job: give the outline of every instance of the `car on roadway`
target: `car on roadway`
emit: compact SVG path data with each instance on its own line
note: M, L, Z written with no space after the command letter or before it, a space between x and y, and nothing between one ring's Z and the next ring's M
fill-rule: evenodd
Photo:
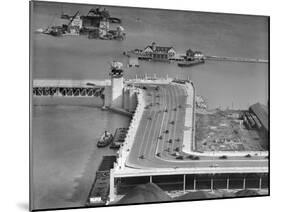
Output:
M219 166L218 164L213 164L208 167L210 167L215 168Z

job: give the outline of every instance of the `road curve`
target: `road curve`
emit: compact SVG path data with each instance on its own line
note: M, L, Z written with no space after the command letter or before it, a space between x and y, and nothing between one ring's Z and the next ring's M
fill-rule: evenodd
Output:
M167 168L199 168L217 166L222 168L225 167L268 167L268 160L263 157L255 156L248 158L237 156L229 157L224 160L220 159L217 157L206 156L201 156L199 160L182 160L176 159L175 153L177 149L182 150L186 103L187 98L194 98L187 95L187 91L182 84L172 83L168 84L164 84L152 85L144 84L145 88L144 92L146 105L145 109L135 136L134 142L126 161L126 166L131 168L140 169Z

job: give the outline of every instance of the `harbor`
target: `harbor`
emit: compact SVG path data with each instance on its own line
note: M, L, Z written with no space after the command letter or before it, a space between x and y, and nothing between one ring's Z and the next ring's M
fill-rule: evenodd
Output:
M182 138L179 142L173 132L180 131L186 111L178 106L186 93L181 84L191 80L195 86L194 103L197 107L189 108L189 112L194 109L203 114L208 110L220 109L247 110L258 101L267 106L268 98L268 66L266 46L258 42L255 35L267 36L254 24L252 17L245 17L246 21L239 23L239 27L233 29L230 34L226 33L217 39L216 33L221 30L219 25L209 27L213 20L225 26L232 19L219 19L215 16L195 13L185 15L183 24L179 26L177 17L159 20L158 16L165 17L166 12L160 12L157 16L145 10L142 15L122 8L106 7L112 16L120 19L121 23L117 20L108 18L109 25L120 24L126 31L126 39L123 43L109 36L100 37L95 34L81 34L77 36L52 36L45 34L35 33L32 43L36 57L32 64L34 84L32 100L35 104L33 113L34 117L33 121L35 148L37 152L34 156L35 195L34 206L38 208L51 207L79 207L88 205L92 196L92 201L103 205L121 197L128 188L136 185L130 181L147 183L152 182L166 190L176 185L181 194L191 192L197 189L212 191L218 188L240 190L246 188L264 189L268 186L265 163L267 163L266 152L259 155L261 148L256 148L257 154L251 153L251 157L245 157L248 153L244 152L221 159L227 152L218 152L213 163L213 152L208 152L213 144L217 149L221 145L235 147L238 143L236 138L229 142L223 138L219 139L214 143L211 136L204 146L204 139L200 140L201 146L196 153L182 153ZM121 61L124 65L122 74L124 85L124 102L116 97L116 103L110 105L111 98L106 98L112 90L109 89L112 84L109 65L110 61ZM155 58L138 58L136 54L128 57L121 53L137 48L145 48L154 42L159 47L169 47L164 54L154 54ZM117 156L116 161L112 162L115 170L95 187L95 177L104 156ZM38 5L32 29L48 26L52 21L54 14L45 12ZM108 146L98 148L97 143L106 129L114 136L118 128L128 129ZM132 136L137 133L141 153L129 156L132 167L141 165L146 167L139 170L123 166L130 151L136 151L128 141L135 141ZM68 17L64 21L69 21L78 10L81 16L86 16L93 7L83 5L73 9L67 5L64 9ZM194 53L200 51L204 58L204 62L193 65L187 53L189 49ZM232 175L236 167L230 167L232 162L241 165L241 170L250 175ZM113 189L107 187L106 198L96 192L101 184L108 186L108 180ZM259 126L259 122L252 123L252 114L246 114L245 118L253 131ZM248 35L240 38L248 43L244 49L242 43L228 42L244 33ZM146 108L141 102L141 93L153 105ZM149 129L160 127L163 119L161 135ZM140 134L152 138L151 144L142 140ZM207 174L210 170L222 173L211 178ZM140 119L147 129L135 128ZM61 14L61 7L51 7L57 14ZM148 117L142 120L141 113L143 108ZM176 64L188 61L185 69ZM157 153L153 151L157 140L159 144ZM172 172L175 174L168 179L164 176ZM202 25L195 24L190 20L198 20ZM120 89L112 89L120 95ZM251 176L253 172L259 172L255 177ZM219 123L217 129L206 130L221 130ZM172 118L177 116L179 123ZM62 26L54 22L53 26ZM152 159L152 163L147 163L148 159ZM156 140L161 136L166 139ZM246 167L248 162L253 167ZM174 49L175 54L169 58ZM117 28L109 28L108 32ZM207 55L223 55L213 57ZM159 85L159 91L154 90ZM187 126L186 131L192 130ZM118 80L113 83L122 83Z
M99 167L88 201L90 205L114 203L125 188L130 188L129 178L134 177L138 178L149 177L149 182L153 182L152 178L166 178L162 183L167 183L166 174L176 166L179 172L174 172L175 175L182 175L184 180L183 191L186 190L185 178L194 175L194 190L201 189L196 184L195 179L201 175L216 174L226 174L227 180L227 191L229 187L229 180L236 174L243 174L237 178L244 182L242 189L246 189L246 181L251 174L262 174L254 180L259 182L257 189L262 190L262 176L267 176L268 170L267 165L268 152L264 149L255 151L251 148L245 151L240 149L228 151L221 149L202 151L198 147L195 135L197 124L195 120L197 105L200 109L208 107L202 97L195 98L194 83L189 80L180 80L169 78L164 79L152 78L125 80L121 62L112 61L110 73L110 84L105 84L103 96L103 109L106 110L134 112L128 128L117 128L114 135L106 130L97 141L97 148L112 147L118 149L116 156L116 161L110 164L111 168L104 173ZM241 123L246 123L260 132L264 131L263 135L267 136L267 121L262 120L266 115L260 116L260 110L263 106L256 105L248 109L254 114L245 113L244 120L239 121L241 129ZM213 179L207 177L207 181L211 180L211 190L213 190ZM71 83L75 86L84 84L78 83ZM95 85L91 81L85 84ZM230 136L230 132L226 132L225 136ZM173 178L169 179L169 183L173 183ZM117 182L122 180L122 187ZM161 186L157 179L155 184ZM236 128L234 133L239 134ZM53 86L55 82L49 81ZM59 85L64 87L67 83ZM40 87L36 80L36 86ZM204 130L199 130L201 134ZM192 169L196 165L196 170ZM267 181L267 177L263 181Z
M234 57L220 56L215 56L205 55L200 51L195 51L191 49L186 50L186 54L176 52L176 50L172 47L158 46L155 42L151 42L153 43L142 49L137 49L128 51L122 53L129 58L129 65L131 62L131 60L135 61L139 60L169 62L176 62L179 67L189 67L205 63L205 61L210 61L208 60L215 61L237 62L256 63L268 63L268 60L263 59L247 58ZM138 67L138 62L134 62Z

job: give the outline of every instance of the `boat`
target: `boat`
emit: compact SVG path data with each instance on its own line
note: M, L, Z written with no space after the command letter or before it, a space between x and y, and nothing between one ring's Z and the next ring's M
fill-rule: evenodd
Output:
M122 144L124 143L128 129L129 128L117 128L115 132L113 141L110 146L111 149L119 149Z
M199 64L205 63L205 61L203 60L196 60L188 61L186 60L177 64L179 67L189 67Z
M108 146L111 142L112 144L113 138L112 134L106 131L101 135L101 136L97 143L97 147L104 147Z

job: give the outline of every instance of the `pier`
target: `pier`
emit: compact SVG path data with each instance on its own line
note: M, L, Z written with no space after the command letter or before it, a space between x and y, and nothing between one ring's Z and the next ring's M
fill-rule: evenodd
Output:
M205 56L205 60L223 61L238 62L256 63L268 63L268 60L262 59L245 58L234 57L220 56Z

